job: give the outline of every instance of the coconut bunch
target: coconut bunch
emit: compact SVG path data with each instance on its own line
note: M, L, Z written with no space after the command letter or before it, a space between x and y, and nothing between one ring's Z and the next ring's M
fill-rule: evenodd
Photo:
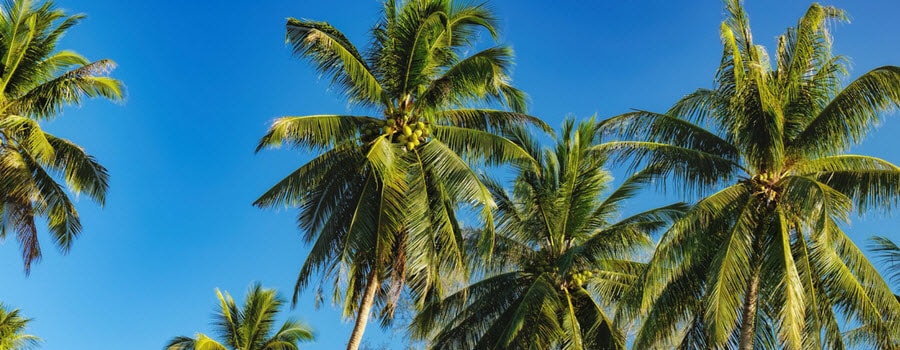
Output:
M411 150L423 143L427 142L432 133L432 131L429 123L424 121L406 123L404 120L390 118L385 120L381 120L367 125L361 131L364 142L370 142L381 135L388 135L392 142L404 146L406 150Z
M569 275L569 281L574 285L583 286L587 280L593 276L593 272L589 270L584 270L586 271L582 271Z

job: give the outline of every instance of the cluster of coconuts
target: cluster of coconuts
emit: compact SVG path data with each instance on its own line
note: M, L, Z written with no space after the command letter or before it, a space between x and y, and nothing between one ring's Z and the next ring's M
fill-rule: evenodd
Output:
M581 286L585 284L586 280L592 277L594 272L587 270L579 272L578 272L571 275L570 276L569 280L573 282L575 285Z
M395 119L388 119L369 124L362 132L365 141L369 141L380 135L388 135L392 142L400 144L405 146L407 150L411 150L428 140L431 135L431 128L429 123L420 121L415 123L400 123Z

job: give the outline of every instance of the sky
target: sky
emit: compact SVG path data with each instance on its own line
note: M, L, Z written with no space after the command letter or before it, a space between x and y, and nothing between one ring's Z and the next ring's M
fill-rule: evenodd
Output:
M120 104L96 99L68 109L45 128L84 147L110 170L111 186L105 207L101 208L84 197L77 202L85 230L67 256L55 251L47 235L43 235L44 258L26 278L15 240L0 241L0 301L34 319L28 330L44 339L42 349L161 349L173 336L212 332L209 325L216 306L215 288L226 290L240 300L254 281L290 297L299 267L308 252L294 223L295 210L261 210L250 203L277 181L311 157L310 153L289 149L253 151L274 117L355 111L305 62L292 57L284 41L285 18L294 17L328 21L363 48L381 3L374 0L173 1L59 0L56 4L72 13L86 13L88 18L70 30L59 47L77 51L91 59L109 58L119 63L112 75L127 84L127 99ZM501 41L514 47L517 57L513 82L531 96L530 112L557 127L566 116L607 118L634 108L661 111L682 96L700 87L710 87L720 58L719 26L724 14L719 0L673 1L493 0L491 4L501 19ZM834 52L851 57L854 77L880 65L900 65L900 43L895 26L900 0L836 1L825 2L847 10L853 21L834 27ZM316 310L311 293L304 293L296 307L285 314L312 325L318 338L303 349L336 349L344 347L353 323L341 319L339 309L326 304ZM810 3L805 0L746 0L756 42L773 49L776 37L802 15ZM900 163L900 121L895 114L853 151ZM892 218L873 213L853 220L848 230L860 246L874 233L899 240L900 212ZM404 342L403 327L383 330L371 322L364 339L369 345L399 348Z

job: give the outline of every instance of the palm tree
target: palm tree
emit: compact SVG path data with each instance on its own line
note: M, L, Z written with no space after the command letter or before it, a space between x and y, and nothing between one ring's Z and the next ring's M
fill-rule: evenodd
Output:
M630 198L651 178L652 171L639 172L625 181L621 186L604 197L612 176L602 168L607 155L592 150L595 122L591 120L577 124L572 120L566 120L554 148L541 148L524 132L511 137L539 161L540 169L522 169L513 184L511 195L497 182L485 180L497 201L497 245L494 259L483 263L482 278L439 302L425 308L413 322L413 336L431 339L432 349L625 349L625 334L613 325L607 310L627 291L644 265L630 260L638 249L651 245L649 234L676 219L687 207L681 203L650 210L616 221L622 202Z
M841 79L847 74L845 57L832 55L827 23L845 18L844 11L813 4L799 22L779 38L776 54L770 58L765 49L752 41L748 18L739 0L727 0L727 17L721 28L724 52L713 89L701 89L680 99L667 113L637 111L612 118L600 126L601 131L617 140L599 147L617 154L622 162L654 164L682 185L685 192L705 194L688 213L665 232L644 279L643 296L630 314L632 318L643 315L643 323L635 341L635 348L667 347L706 348L845 348L841 333L844 317L866 326L881 348L890 348L891 322L900 318L900 306L883 279L842 228L853 210L888 209L900 201L900 167L871 156L846 154L881 118L881 114L900 105L900 67L886 66L869 71L842 88Z
M401 292L408 289L417 306L441 295L453 275L461 275L465 269L461 235L454 212L460 204L480 207L480 216L490 225L495 203L468 161L498 164L516 160L528 160L528 153L498 134L512 125L527 123L544 126L540 120L524 114L524 94L509 84L512 50L500 44L471 54L478 32L486 31L496 38L496 19L486 6L442 0L415 0L400 2L388 0L373 30L373 41L365 56L338 30L323 22L288 19L286 36L295 54L312 62L355 105L372 113L367 116L319 115L279 118L262 139L258 149L286 144L323 152L272 187L254 203L261 207L284 206L300 208L299 224L312 248L298 276L293 301L315 276L320 278L318 295L325 284L333 285L336 300L343 299L344 316L357 316L347 349L357 349L373 306L378 304L383 325L389 323ZM480 243L489 253L492 236L489 230ZM513 112L485 107L504 102Z
M44 132L40 126L39 121L52 119L68 105L79 105L85 97L101 97L118 101L122 96L122 83L105 75L115 66L111 60L89 61L75 52L56 49L57 42L66 31L83 19L83 15L67 15L48 1L36 4L29 0L4 1L0 8L0 112L0 238L4 238L8 232L13 232L20 245L26 273L30 272L31 264L42 257L34 217L45 217L54 242L63 252L67 252L81 230L78 214L65 188L77 193L83 193L103 205L108 185L108 175L106 169L80 147L71 141ZM64 181L65 187L56 181L57 173Z
M31 320L21 316L18 309L10 311L0 303L0 350L24 350L36 348L41 339L35 336L23 333L28 324Z
M314 340L312 330L307 326L293 320L289 320L283 323L280 328L274 328L276 324L276 317L284 303L272 289L262 289L258 283L250 288L244 302L243 307L239 309L230 295L216 290L220 305L220 310L215 316L216 330L222 341L217 341L202 333L196 334L194 338L182 336L173 338L166 346L165 350L294 350L299 349L299 343Z

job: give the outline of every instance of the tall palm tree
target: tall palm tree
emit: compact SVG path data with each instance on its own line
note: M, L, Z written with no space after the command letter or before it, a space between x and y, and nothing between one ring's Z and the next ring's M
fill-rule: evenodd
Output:
M638 172L605 197L612 176L602 168L607 155L593 150L595 121L591 120L577 124L572 120L566 120L553 148L541 148L524 132L511 137L539 161L540 169L522 169L516 178L510 194L497 182L486 180L497 202L497 244L493 261L483 261L482 278L439 302L425 308L413 321L414 336L431 340L431 348L439 349L625 349L625 334L613 325L607 311L623 295L644 265L633 261L635 251L651 244L650 233L675 220L687 207L681 204L665 206L617 220L622 202L632 197L641 186L652 178L652 171Z
M854 208L860 212L893 207L900 198L900 168L880 158L846 153L849 147L862 141L868 131L881 120L882 113L900 105L900 67L886 66L869 71L842 88L841 82L846 73L846 58L832 55L828 21L843 20L844 11L813 4L799 22L778 39L777 53L770 58L765 49L753 43L748 18L739 0L727 0L727 17L720 29L725 49L713 89L701 89L680 99L666 114L637 111L612 118L600 126L601 131L617 140L600 147L633 164L652 163L683 185L684 190L707 195L664 234L644 279L643 296L631 316L643 315L643 323L635 342L635 347L736 348L844 348L841 330L845 316L865 326L882 348L889 348L893 321L900 318L900 306L881 276L842 229Z
M272 289L263 289L259 284L255 284L249 290L242 307L238 307L230 295L216 290L220 305L220 310L215 316L216 331L221 338L221 342L201 333L196 334L194 338L182 336L173 338L166 346L165 350L297 350L301 342L313 341L314 337L311 329L307 326L292 320L285 321L280 327L276 329L276 318L284 303Z
M298 275L294 298L317 276L320 295L324 284L333 285L336 300L343 299L344 316L356 315L356 322L347 349L357 349L373 306L378 303L383 324L389 322L401 292L408 289L417 306L441 294L451 276L465 271L461 235L454 212L460 204L480 207L481 218L490 225L495 204L486 186L482 184L468 161L497 164L515 160L528 161L528 153L498 134L511 125L527 123L545 126L540 120L524 114L524 94L510 85L511 49L500 44L466 56L474 47L478 32L485 31L496 37L496 19L486 6L446 0L415 0L399 2L388 0L373 30L373 41L365 56L338 30L323 22L288 19L286 36L295 54L310 61L340 89L348 100L371 115L318 115L279 118L262 139L258 149L286 144L323 152L272 187L254 203L261 207L284 206L300 208L299 224L312 248ZM480 242L487 252L491 248L490 229ZM512 111L486 108L504 102Z
M23 332L31 320L21 316L18 309L13 310L9 310L0 303L0 350L26 350L35 348L41 340L37 337Z
M4 1L0 8L0 114L0 240L9 232L14 233L20 245L26 273L30 271L31 264L42 256L34 217L45 217L54 242L63 252L67 252L81 230L78 214L65 188L76 193L83 193L103 205L108 185L108 175L106 169L80 147L71 141L44 132L40 126L39 121L52 119L68 105L79 105L85 97L101 97L118 101L122 96L122 83L105 75L115 66L111 60L90 61L75 52L56 49L57 42L66 31L83 19L84 15L67 15L48 1L37 4L29 0ZM61 177L66 185L57 182L57 177Z

